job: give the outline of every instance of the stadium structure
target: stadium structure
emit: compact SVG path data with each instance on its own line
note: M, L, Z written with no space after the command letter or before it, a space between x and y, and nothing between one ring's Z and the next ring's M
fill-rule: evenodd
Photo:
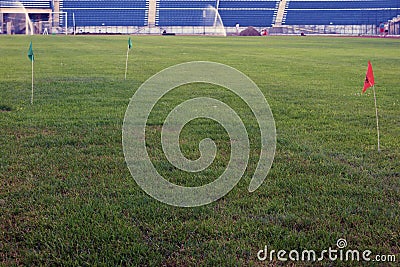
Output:
M70 34L158 34L162 32L174 32L178 34L200 34L213 33L212 29L218 28L230 33L234 33L240 29L252 26L259 30L266 29L271 33L281 34L314 33L349 34L358 35L362 34L371 35L379 33L379 25L384 23L388 34L400 35L400 0L50 0L34 0L4 1L0 0L0 34L53 34L57 33Z

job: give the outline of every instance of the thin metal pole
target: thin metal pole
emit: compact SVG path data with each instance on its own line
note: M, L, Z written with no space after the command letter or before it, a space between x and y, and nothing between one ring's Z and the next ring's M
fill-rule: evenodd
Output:
M73 34L76 35L76 28L75 19L75 15L74 11L72 15L73 23Z
M32 85L31 100L31 104L33 104L34 96L34 62L32 59L32 83L31 87Z
M375 90L375 86L373 86L374 99L376 115L376 119L377 133L378 148L378 152L382 151L380 149L380 134L379 127L378 112L376 96Z
M65 35L68 35L68 16L66 11L65 13L65 26L66 24L65 29Z
M126 61L125 75L125 79L126 81L127 74L128 64L129 50L129 46L127 50Z

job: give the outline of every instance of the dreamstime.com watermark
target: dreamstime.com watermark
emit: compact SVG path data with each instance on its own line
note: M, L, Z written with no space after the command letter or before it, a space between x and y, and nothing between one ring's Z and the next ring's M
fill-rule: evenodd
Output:
M392 254L380 255L374 255L371 250L363 250L363 251L352 249L346 249L347 245L347 241L341 238L337 240L336 247L334 248L330 247L327 249L321 251L309 250L290 250L290 251L282 249L278 250L268 250L267 246L264 247L264 249L258 251L257 256L258 260L263 261L267 260L271 262L276 261L286 262L287 261L300 262L298 261L309 262L334 261L341 261L346 262L350 261L377 262L389 262L393 263L397 262L396 255Z
M227 194L239 181L246 170L250 152L250 143L245 125L235 110L224 102L213 98L205 97L198 97L183 102L175 107L168 115L162 126L161 141L163 152L170 163L180 170L187 172L200 172L210 166L216 157L217 148L215 142L209 138L202 139L199 144L200 158L195 160L187 159L180 150L179 137L181 131L186 124L195 119L202 118L210 119L220 124L226 131L229 136L231 149L230 159L224 172L211 183L196 187L185 187L171 183L158 173L151 161L146 148L146 124L151 111L160 99L171 90L180 86L196 83L205 83L224 87L232 92L247 104L256 119L260 132L261 139L259 161L248 188L249 192L253 192L262 184L270 169L275 155L276 139L275 123L273 115L263 94L254 82L244 74L233 68L219 63L198 61L180 64L167 68L156 74L143 83L132 97L125 114L122 132L122 141L125 159L132 176L140 187L153 198L170 205L184 207L192 207L205 205L217 200Z

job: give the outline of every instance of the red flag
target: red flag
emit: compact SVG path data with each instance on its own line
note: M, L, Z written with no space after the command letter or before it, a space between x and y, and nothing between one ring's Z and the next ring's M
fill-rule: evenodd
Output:
M369 60L368 63L368 67L365 80L364 82L363 93L370 87L374 86L374 76L372 66Z

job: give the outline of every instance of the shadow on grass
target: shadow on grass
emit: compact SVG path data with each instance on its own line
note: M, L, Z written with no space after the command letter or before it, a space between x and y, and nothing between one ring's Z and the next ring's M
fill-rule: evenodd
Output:
M12 111L12 107L7 105L1 104L0 105L0 112L10 112Z

